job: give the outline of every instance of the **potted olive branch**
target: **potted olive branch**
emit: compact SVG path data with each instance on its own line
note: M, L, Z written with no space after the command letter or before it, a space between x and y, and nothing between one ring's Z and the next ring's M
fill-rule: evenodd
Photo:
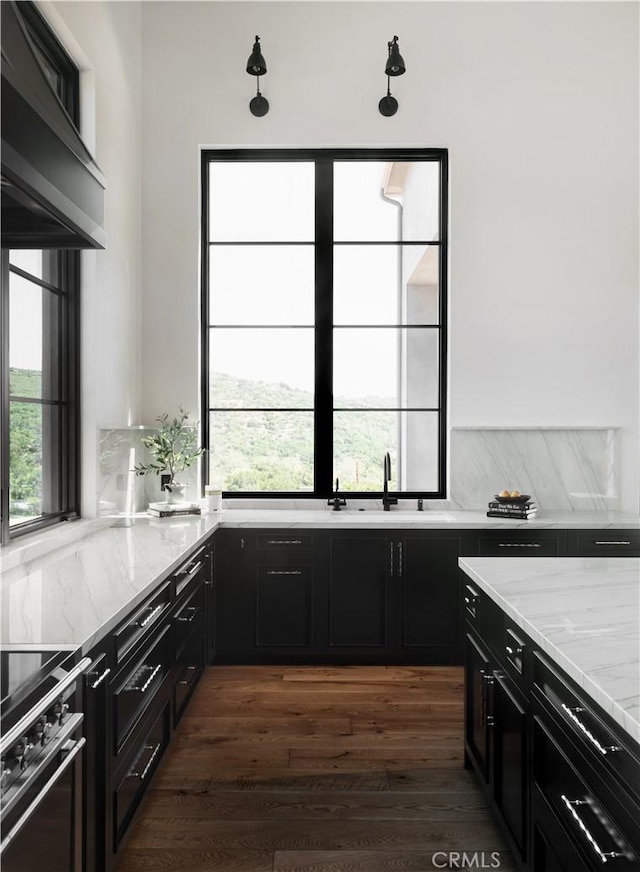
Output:
M197 446L197 425L189 426L185 423L190 415L180 406L179 414L171 419L166 412L155 419L159 425L158 431L140 440L152 456L150 462L138 462L133 469L136 475L143 476L151 474L169 476L163 488L166 492L168 502L179 502L183 499L186 485L176 481L176 475L190 467L198 457L204 455L204 449Z

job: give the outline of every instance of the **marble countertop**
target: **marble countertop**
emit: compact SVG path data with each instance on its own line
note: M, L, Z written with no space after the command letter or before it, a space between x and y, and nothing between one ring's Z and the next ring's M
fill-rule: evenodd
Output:
M245 527L259 526L302 528L334 528L338 527L373 529L400 528L409 529L530 529L608 529L640 529L640 517L629 513L615 512L540 512L535 518L524 520L509 518L488 518L485 511L427 509L423 511L394 507L388 512L378 508L362 510L350 508L336 512L329 508L319 509L231 509L220 512L220 526Z
M542 514L533 521L489 519L482 512L382 510L334 512L330 509L230 509L197 518L153 519L145 515L73 522L16 542L0 551L0 642L3 647L62 648L87 650L121 620L178 566L187 553L219 527L342 528L382 529L529 528L639 528L639 517L617 513L574 513Z
M640 742L640 558L460 558L459 566L485 592L598 704L636 740Z
M208 537L219 521L211 515L198 518L161 519L139 518L122 526L89 524L87 534L56 549L34 557L23 555L26 559L9 569L2 568L0 579L0 638L3 648L64 649L88 652L95 643L114 627L166 577L179 566L187 553Z

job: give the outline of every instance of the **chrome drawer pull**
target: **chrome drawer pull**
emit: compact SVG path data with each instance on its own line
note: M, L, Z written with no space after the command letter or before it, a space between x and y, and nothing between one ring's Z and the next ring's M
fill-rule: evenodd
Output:
M153 749L152 753L147 763L142 772L132 771L128 773L127 778L139 778L141 781L145 779L161 747L161 743L157 743L155 747L146 744L144 750L149 750Z
M145 693L158 673L162 668L162 664L158 664L156 667L147 666L143 666L133 677L130 684L128 684L124 690ZM151 668L151 673L142 685L137 685L132 682L134 682L141 679L145 671L149 670Z
M561 799L573 818L575 820L591 846L600 859L603 864L609 860L626 856L624 852L603 852L595 839L575 809L578 806L591 804L586 800L570 800L562 793Z
M110 674L111 670L110 668L106 668L102 674L91 684L91 689L96 689L106 678Z
M136 626L140 628L144 628L164 607L162 603L157 606L148 614L146 618L138 622L134 622L133 626Z
M186 668L185 672L191 672L192 676L189 680L185 679L180 679L178 683L181 685L191 686L195 678L195 674L199 667L195 665L191 665Z
M266 575L274 576L278 576L291 575L298 576L303 573L299 570L269 570Z
M616 745L608 746L603 746L593 735L589 730L576 715L575 712L583 712L585 709L581 707L575 707L571 708L562 702L561 708L576 725L586 737L604 757L609 753L620 751L621 747Z
M507 654L511 656L516 655L521 655L524 649L522 645L514 648L506 644L505 649Z
M196 606L191 606L184 610L191 613L187 616L181 615L177 617L177 622L185 622L189 623L193 621L196 617L200 609Z
M268 540L267 543L269 545L298 545L302 544L302 540L298 539L293 540Z
M595 545L602 546L629 546L633 543L630 541L596 540L592 543Z
M538 548L543 547L538 543L498 543L498 547L504 547L511 548L509 547L520 548Z

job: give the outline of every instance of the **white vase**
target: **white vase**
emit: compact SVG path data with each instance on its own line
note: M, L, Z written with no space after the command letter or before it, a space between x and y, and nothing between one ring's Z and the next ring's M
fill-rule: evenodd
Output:
M166 501L171 504L181 503L185 501L185 495L187 486L186 484L174 482L174 483L166 485L164 489L165 491Z

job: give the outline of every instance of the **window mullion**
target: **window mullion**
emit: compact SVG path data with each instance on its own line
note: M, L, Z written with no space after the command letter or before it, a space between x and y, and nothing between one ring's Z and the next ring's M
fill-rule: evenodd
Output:
M328 496L332 489L333 463L333 162L329 160L317 160L315 167L315 389L314 466L314 490L317 496Z

